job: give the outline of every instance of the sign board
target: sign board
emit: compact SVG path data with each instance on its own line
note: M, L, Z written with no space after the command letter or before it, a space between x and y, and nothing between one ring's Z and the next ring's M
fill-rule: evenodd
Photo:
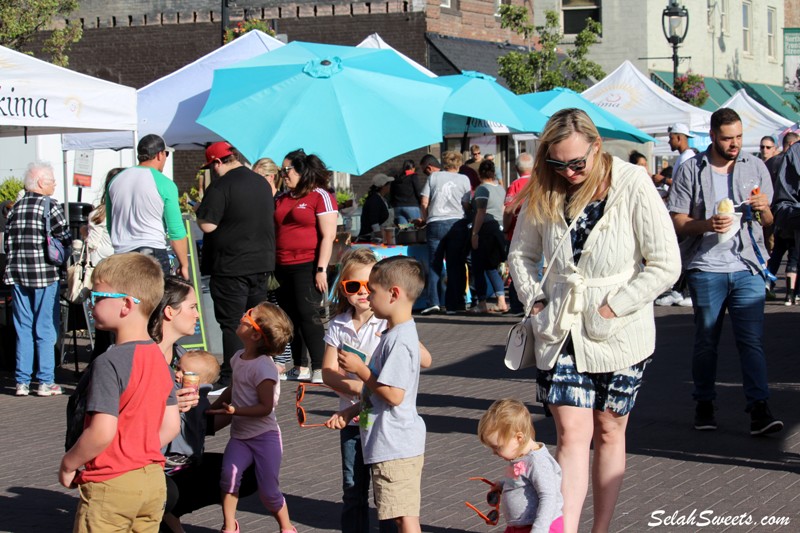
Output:
M800 28L784 28L784 88L785 92L800 93Z
M206 334L206 314L203 308L202 288L199 267L199 256L196 242L192 237L191 221L186 215L184 218L189 244L188 248L189 260L189 278L197 297L199 319L195 327L195 334L181 338L177 343L187 350L208 350L208 342Z
M75 152L74 168L73 175L73 186L80 187L91 188L92 184L92 178L94 151L92 150L80 150Z

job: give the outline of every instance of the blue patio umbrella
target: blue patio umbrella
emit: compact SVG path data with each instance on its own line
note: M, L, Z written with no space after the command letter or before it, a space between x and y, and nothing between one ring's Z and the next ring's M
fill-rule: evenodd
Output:
M460 133L465 130L457 131L462 124L469 125L468 117L501 124L519 132L541 132L548 118L522 100L516 95L496 82L494 77L478 72L464 71L459 75L442 76L432 81L453 90L444 107L446 113L465 117L461 120L453 120L453 117L446 117L446 133Z
M520 98L533 107L540 111L549 118L559 110L569 108L577 108L585 111L594 123L602 137L626 140L640 143L656 141L655 139L609 112L591 102L578 93L566 88L557 88L552 90L521 95Z
M298 42L293 42L276 50L216 71L207 102L197 121L234 145L252 162L264 156L280 162L288 152L300 148L319 156L330 169L359 175L390 158L420 147L441 141L443 108L450 90L434 83L393 51Z

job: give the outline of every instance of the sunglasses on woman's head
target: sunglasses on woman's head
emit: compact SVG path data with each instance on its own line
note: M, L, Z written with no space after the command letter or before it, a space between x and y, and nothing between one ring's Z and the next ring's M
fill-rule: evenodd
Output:
M341 286L343 290L346 295L355 295L360 292L362 287L363 287L369 295L370 292L368 286L368 281L364 280L341 280Z
M324 423L308 424L306 423L307 419L307 415L305 409L300 405L305 397L306 391L306 387L320 387L330 389L330 387L324 384L306 383L299 383L296 392L296 414L298 422L301 428L312 427L321 427L325 425Z
M499 521L500 492L496 490L492 490L487 493L486 499L489 505L493 507L486 515L469 502L465 502L466 506L474 511L489 525L496 525ZM469 480L479 480L494 487L494 484L488 479L480 477L470 477Z
M568 168L574 172L578 172L583 171L586 167L588 157L593 147L591 143L584 157L578 159L574 159L566 162L557 160L547 159L546 162L551 168L557 172L563 172Z

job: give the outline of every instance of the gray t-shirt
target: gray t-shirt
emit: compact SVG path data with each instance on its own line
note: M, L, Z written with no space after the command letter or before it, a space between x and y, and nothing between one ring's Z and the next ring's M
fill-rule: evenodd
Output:
M561 480L562 476L560 467L542 443L540 448L532 451L519 459L508 464L505 477L500 480L502 487L501 510L508 526L525 526L532 525L531 533L549 533L552 522L562 515L563 499L561 492Z
M370 368L378 377L378 383L405 390L403 401L397 406L391 406L365 386L362 395L362 410L359 417L361 433L364 463L371 464L392 460L415 457L424 454L426 431L425 423L417 413L416 406L420 367L419 339L413 319L395 326L384 332L380 343L376 349L370 362Z
M706 232L703 236L696 254L688 266L689 269L698 269L705 272L720 273L729 273L747 270L746 266L739 257L742 244L742 230L733 237L721 244L717 232ZM733 198L731 189L732 173L720 173L711 169L714 205L718 205L721 200L727 198Z
M469 180L466 175L445 171L439 171L431 173L420 195L429 198L427 222L433 222L442 220L461 219L464 215L462 201L468 201L471 189Z
M505 191L502 186L495 184L482 184L476 189L473 202L475 209L482 208L486 208L486 220L493 220L502 223L503 212L505 196Z

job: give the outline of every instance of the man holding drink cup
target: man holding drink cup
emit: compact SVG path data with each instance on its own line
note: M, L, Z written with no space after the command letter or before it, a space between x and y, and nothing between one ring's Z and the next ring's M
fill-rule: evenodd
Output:
M773 191L770 176L763 161L742 152L742 121L732 109L722 108L711 115L711 147L680 165L674 176L668 206L678 236L690 237L680 244L694 309L696 325L692 369L696 406L694 426L698 430L713 430L717 428L713 402L716 398L717 348L724 313L728 308L741 361L746 407L751 416L751 436L781 431L783 423L772 416L767 403L769 396L766 363L762 342L766 276L769 276L764 258L768 256L764 243L762 227L772 225L773 217L770 207Z

